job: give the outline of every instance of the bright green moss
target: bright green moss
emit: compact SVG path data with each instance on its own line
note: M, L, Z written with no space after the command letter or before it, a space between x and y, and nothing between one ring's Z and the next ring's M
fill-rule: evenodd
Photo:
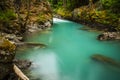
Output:
M15 11L9 10L5 11L0 11L0 21L8 21L16 19L16 14L13 12Z

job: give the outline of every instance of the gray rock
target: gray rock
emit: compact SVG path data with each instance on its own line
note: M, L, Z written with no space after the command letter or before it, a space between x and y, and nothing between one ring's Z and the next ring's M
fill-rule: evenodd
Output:
M8 34L4 37L10 40L12 40L17 36L14 34Z
M51 28L51 24L48 20L48 22L44 23L45 26L49 28L50 26Z
M55 18L61 18L59 19L63 18L60 16L61 15L55 14L52 16Z
M16 37L17 39L21 41L22 39L23 41L23 37Z
M17 36L14 34L6 34L5 37L7 39L14 42L19 42L23 40L23 37L19 36Z
M120 40L120 32L105 32L99 35L98 36L98 40Z

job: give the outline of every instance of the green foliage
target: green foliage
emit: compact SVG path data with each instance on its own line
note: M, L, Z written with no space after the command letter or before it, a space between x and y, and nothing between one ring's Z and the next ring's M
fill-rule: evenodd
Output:
M52 18L51 14L42 12L38 15L38 21L37 19L38 23L44 23L50 19Z
M85 8L80 8L79 10L80 14L79 12L78 17L81 19L83 19L91 22L95 22L107 25L116 26L115 28L118 30L117 28L118 28L119 17L118 19L119 15L114 14L109 12L110 11L102 10L104 11L93 10L89 10L89 8L87 8L83 7Z
M58 8L62 6L63 4L60 0L58 3L53 5L52 7L54 8Z
M101 2L104 8L106 9L110 8L114 0L101 0Z
M89 2L89 0L48 0L52 5L53 8L56 8L63 7L67 9L72 10L75 8L77 8L81 6L82 5L87 5ZM95 0L93 0L93 1L94 1Z
M16 19L16 15L12 10L8 10L6 11L0 11L0 21L8 21Z
M62 7L59 8L55 10L57 11L54 11L58 13L56 14L58 14L65 18L70 18L72 16L71 12L66 9Z
M102 5L104 9L106 9L110 10L115 13L119 13L120 12L119 8L120 10L120 0L101 0Z

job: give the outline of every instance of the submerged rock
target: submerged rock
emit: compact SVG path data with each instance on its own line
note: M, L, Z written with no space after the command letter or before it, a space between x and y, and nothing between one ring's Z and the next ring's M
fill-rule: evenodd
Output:
M120 62L117 61L109 57L99 54L96 54L92 55L91 59L92 57L92 59L100 62L109 64L113 66L118 67L120 68Z
M105 32L99 35L98 36L98 40L120 40L120 32Z

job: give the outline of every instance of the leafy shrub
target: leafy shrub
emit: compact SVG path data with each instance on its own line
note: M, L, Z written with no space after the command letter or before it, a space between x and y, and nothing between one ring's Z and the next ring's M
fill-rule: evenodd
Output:
M72 16L71 12L62 7L61 7L56 10L57 14L61 15L63 17L68 18Z
M38 16L38 18L37 22L39 23L43 23L51 19L52 17L52 15L48 13L41 12Z
M101 0L102 5L104 9L108 9L115 13L119 13L120 12L119 8L120 10L120 0Z
M16 15L12 10L8 10L6 11L0 11L0 21L8 21L16 19Z
M78 14L77 14L79 18L87 21L101 23L102 24L114 26L117 28L118 28L119 24L118 26L119 22L119 18L120 16L112 13L106 10L101 10L101 11L94 9L87 8L85 5L84 7L78 8Z

